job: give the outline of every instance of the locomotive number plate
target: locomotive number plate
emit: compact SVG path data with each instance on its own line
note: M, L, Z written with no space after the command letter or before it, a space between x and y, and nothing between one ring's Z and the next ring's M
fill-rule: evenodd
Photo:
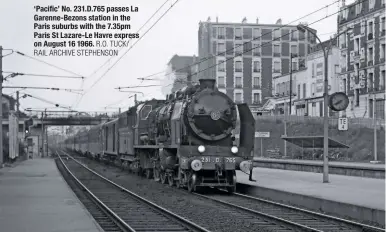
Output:
M217 163L222 161L223 160L219 157L201 157L201 162L204 163ZM235 163L236 161L237 160L233 157L225 157L225 162L228 163Z

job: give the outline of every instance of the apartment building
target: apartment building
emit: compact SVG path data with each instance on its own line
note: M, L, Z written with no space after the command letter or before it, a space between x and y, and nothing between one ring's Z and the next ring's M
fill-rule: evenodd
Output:
M312 48L310 53L306 57L305 67L299 69L296 64L294 61L293 63L292 73L273 78L274 93L273 91L274 98L269 100L275 104L275 114L280 114L289 113L289 104L291 100L291 115L311 116L322 117L323 115L324 100L323 96L324 92L324 87L325 65L322 47L330 47L328 55L328 89L330 94L340 91L339 66L339 49L337 46L337 39L331 39ZM331 116L338 113L336 113L329 109L329 115ZM290 79L292 79L292 91L290 88ZM292 96L290 99L290 92L292 92Z
M341 91L347 93L350 100L350 104L347 110L341 114L351 117L357 117L372 118L374 113L373 104L373 99L376 99L375 113L377 118L384 118L385 114L385 16L385 0L378 0L358 1L358 0L351 4L342 6L343 11L338 17L338 32L343 33L340 37L339 47L340 49L340 62L341 66L340 75L340 81ZM344 32L349 28L353 28L352 32L348 34Z
M256 112L272 95L272 78L289 73L290 52L296 56L295 60L298 67L303 67L305 62L305 58L315 43L315 39L311 33L298 31L295 26L283 26L280 19L274 24L260 24L257 18L256 23L250 23L244 18L241 23L229 23L217 21L212 23L209 17L206 22L200 22L198 31L199 49L199 66L198 64L199 74L198 78L211 78L216 79L217 86L219 90L225 93L235 101L249 104L252 111Z

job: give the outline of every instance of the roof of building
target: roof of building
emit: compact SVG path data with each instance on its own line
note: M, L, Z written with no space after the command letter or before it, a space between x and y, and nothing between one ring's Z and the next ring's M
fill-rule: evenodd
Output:
M172 66L172 70L178 70L178 72L189 72L191 68L190 66L194 63L194 56L180 56L176 54L170 59L171 60L167 64Z

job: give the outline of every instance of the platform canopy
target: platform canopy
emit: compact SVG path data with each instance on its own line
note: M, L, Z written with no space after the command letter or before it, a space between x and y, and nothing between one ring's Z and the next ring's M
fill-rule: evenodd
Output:
M324 136L290 136L292 137L286 136L282 136L282 139L286 140L286 141L296 145L303 148L323 148L324 144ZM329 149L330 148L349 148L349 146L345 144L339 142L331 138L328 138Z

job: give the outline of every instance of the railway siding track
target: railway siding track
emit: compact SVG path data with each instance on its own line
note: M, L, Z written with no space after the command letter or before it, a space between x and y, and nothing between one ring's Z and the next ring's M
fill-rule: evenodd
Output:
M193 231L208 232L208 230L173 213L147 200L124 188L116 184L95 172L71 157L64 159L58 153L58 156L64 168L92 198L95 203L109 213L110 220L120 225L121 230L115 230L118 231L132 231ZM107 217L102 217L102 223ZM96 218L99 224L101 222Z
M359 223L323 214L287 205L258 198L236 193L229 195L225 193L220 194L204 195L195 193L198 196L232 207L269 218L275 220L279 223L286 224L297 227L299 230L310 231L338 231L342 232L351 231L359 231L376 232L385 231L385 229Z

